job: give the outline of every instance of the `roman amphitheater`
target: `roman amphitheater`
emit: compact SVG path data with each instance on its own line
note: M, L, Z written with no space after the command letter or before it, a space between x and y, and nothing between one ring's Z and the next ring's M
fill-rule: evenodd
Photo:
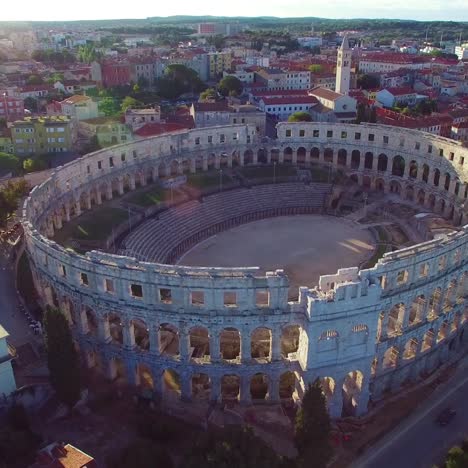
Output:
M33 189L23 208L23 222L27 249L36 288L43 304L61 308L67 317L84 364L118 384L150 389L161 398L211 402L228 401L244 404L300 399L306 384L320 378L332 417L364 414L372 403L428 375L460 350L467 321L467 243L468 149L453 141L422 132L369 124L281 123L277 127L278 139L259 139L253 126L240 125L206 128L164 135L100 150L57 169L47 181ZM94 212L96 223L104 206L124 206L122 221L100 245L67 243L61 233ZM126 199L152 187L164 187L165 198L138 210ZM185 183L202 175L215 181L209 189Z

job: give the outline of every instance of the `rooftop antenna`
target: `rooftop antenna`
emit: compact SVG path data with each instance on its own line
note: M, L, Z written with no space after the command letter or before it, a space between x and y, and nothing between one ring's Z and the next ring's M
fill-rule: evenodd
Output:
M428 34L430 26L429 24L426 30L425 42L427 45L428 38Z

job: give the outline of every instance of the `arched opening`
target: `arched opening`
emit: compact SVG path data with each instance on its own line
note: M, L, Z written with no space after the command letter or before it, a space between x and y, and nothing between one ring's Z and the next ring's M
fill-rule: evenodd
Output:
M235 375L224 375L221 380L221 395L223 402L229 402L238 401L239 397L240 387L240 380L239 376Z
M458 283L457 292L456 294L457 298L457 303L462 303L464 300L466 296L466 291L468 283L468 273L464 273L461 277ZM459 263L461 259L461 254L462 253L458 252L458 257L459 258L455 259L455 263Z
M335 390L335 381L333 378L329 377L322 377L321 379L320 377L320 382L322 390L327 402L327 405L330 405L330 402L334 394Z
M267 163L267 153L266 149L262 148L260 148L257 152L257 159L258 163L265 164Z
M451 280L448 285L445 294L445 298L444 302L443 307L445 313L452 309L454 305L456 302L457 284L456 280Z
M113 313L109 313L108 318L110 334L113 344L118 344L123 345L123 328L122 323L120 318L117 314Z
M406 200L411 201L415 200L414 199L414 189L412 185L407 185L406 187L406 191L405 196Z
M280 150L278 148L274 148L270 150L271 157L271 161L274 162L279 162L279 158Z
M441 342L441 341L445 340L449 331L449 327L447 321L444 321L441 326L438 333L437 338L437 343Z
M110 360L109 364L111 368L110 373L112 380L118 385L125 385L127 382L127 371L124 362L118 358L114 358Z
M280 399L292 399L295 391L296 380L294 372L287 371L280 375L279 388L279 393Z
M209 400L211 392L211 381L208 375L204 373L196 373L192 375L192 395L193 399L200 400Z
M425 295L420 295L414 299L411 305L409 316L409 326L411 326L422 322L423 318L424 311L426 303Z
M402 188L399 182L392 180L390 183L390 192L399 195L401 195L402 191Z
M425 194L424 190L420 189L418 192L417 197L417 203L422 206L424 206L425 200Z
M376 179L375 184L376 190L382 192L384 192L385 188L385 183L383 179Z
M371 187L371 178L368 176L363 176L362 183L363 188L368 189L372 188Z
M179 374L175 371L171 369L166 369L163 373L162 377L163 385L163 391L164 397L175 398L180 398L181 392L181 380Z
M392 175L400 177L403 177L405 168L405 162L404 158L399 155L398 155L393 158L392 167Z
M440 171L439 169L435 169L434 173L433 184L435 186L439 186L440 178Z
M312 160L319 160L320 156L320 152L319 148L315 147L313 147L310 152L311 161Z
M179 347L179 337L178 328L170 323L165 323L160 325L159 331L160 353L163 355L171 356L173 357L178 356L180 352Z
M226 328L221 331L220 336L220 351L222 359L227 360L235 360L240 358L240 334L238 330L234 328Z
M299 348L300 336L300 327L297 325L288 325L282 329L281 340L281 353L283 358L286 359L295 360Z
M387 155L383 154L380 154L378 157L378 161L377 170L383 172L387 171L388 165L388 159Z
M137 367L137 382L139 382L139 385L141 389L146 390L144 389L153 390L154 388L154 382L151 370L145 365L143 364L138 364Z
M285 163L292 163L293 155L293 151L291 147L286 147L283 152L284 160Z
M85 312L86 316L87 330L90 335L96 337L98 336L98 321L95 314L90 308L86 307Z
M421 352L423 352L427 351L431 349L434 343L434 331L431 327L424 335L421 347Z
M344 381L342 390L343 396L343 401L342 416L357 416L357 411L358 405L363 383L363 374L358 369L349 373L346 377Z
M303 147L299 147L297 150L297 164L305 164L306 160L306 149Z
M383 369L387 369L394 368L397 366L399 353L397 348L395 347L391 347L386 350L384 354L383 363L382 362Z
M405 305L402 303L398 303L392 307L389 313L387 329L387 336L394 336L400 334L402 331L405 312Z
M209 360L210 354L209 341L209 333L207 329L203 327L198 326L192 327L189 331L190 348L193 350L191 355L194 359L205 360Z
M268 378L265 374L261 373L256 373L252 378L250 382L250 392L252 400L265 400L268 393L269 384L268 383Z
M403 359L406 360L414 359L416 357L419 344L418 340L415 338L410 338L412 339L408 340L405 346L403 354Z
M170 175L172 176L176 176L179 172L179 162L176 160L172 160L170 164Z
M428 183L429 177L429 172L430 170L428 165L426 164L424 164L423 167L423 171L422 178L423 182Z
M146 324L143 320L139 319L132 319L133 326L135 339L135 343L141 351L149 351L150 344L149 335L149 330Z
M251 357L258 359L271 359L271 343L272 337L271 330L267 328L261 327L254 330L251 335Z
M207 158L207 162L208 170L212 170L215 169L216 163L216 156L214 153L210 153ZM240 156L238 156L238 159L240 159Z
M444 179L444 189L447 191L449 191L451 179L450 174L446 173Z
M434 194L430 194L428 200L428 204L430 209L433 210L435 209L435 205L436 201L435 196Z
M441 300L442 296L441 288L436 288L432 294L429 301L428 315L428 319L430 320L434 320L439 314L441 304Z
M244 152L244 163L245 165L249 164L253 164L253 151L249 149Z
M340 149L338 152L338 159L337 161L339 166L346 166L347 160L347 151L344 149Z
M366 152L365 155L365 159L364 168L367 169L372 170L373 168L373 153L371 152Z
M413 179L415 179L417 178L418 170L418 166L415 160L413 160L410 162L409 171L409 177Z
M324 161L327 163L333 163L333 149L331 148L325 148L324 153Z
M351 154L351 169L359 169L360 163L360 151L357 150L353 150Z

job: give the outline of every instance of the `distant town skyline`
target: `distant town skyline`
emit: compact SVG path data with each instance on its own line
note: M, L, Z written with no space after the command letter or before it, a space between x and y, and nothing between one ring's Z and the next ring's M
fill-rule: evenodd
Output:
M222 3L214 3L210 0L200 0L196 3L186 0L179 0L178 2L158 3L148 0L141 0L137 5L126 2L113 4L111 9L108 3L91 0L81 0L79 10L63 8L63 2L56 0L47 0L41 3L34 0L24 0L19 8L14 8L12 3L3 11L1 21L58 21L81 20L126 19L142 19L147 17L181 15L248 16L307 17L311 16L336 19L367 18L389 18L400 19L468 21L468 2L464 0L414 0L410 3L406 0L381 0L377 3L373 0L329 0L325 2L298 0L258 0L254 2L247 0L239 0L230 4Z

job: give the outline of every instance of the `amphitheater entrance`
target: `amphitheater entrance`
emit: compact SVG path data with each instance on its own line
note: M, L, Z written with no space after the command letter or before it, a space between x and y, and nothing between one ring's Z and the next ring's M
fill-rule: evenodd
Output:
M336 272L340 268L356 266L370 257L374 250L374 240L368 231L341 218L318 215L297 215L295 216L283 216L255 221L229 229L199 243L180 258L178 264L191 266L214 267L235 267L258 266L262 272L284 269L290 280L289 299L297 298L299 285L312 287L318 283L320 275Z
M204 401L209 400L211 393L211 383L210 379L208 375L204 373L197 373L192 375L192 396L194 400L199 400Z
M220 338L220 351L222 359L230 361L238 360L240 357L240 334L238 330L234 328L226 328L221 331Z
M268 392L268 378L265 374L259 373L253 376L250 383L250 389L251 399L255 401L255 400L260 401L266 399Z
M343 398L342 417L351 416L356 416L359 399L362 388L363 379L363 375L360 371L356 370L351 372L347 375L343 384L342 392Z

